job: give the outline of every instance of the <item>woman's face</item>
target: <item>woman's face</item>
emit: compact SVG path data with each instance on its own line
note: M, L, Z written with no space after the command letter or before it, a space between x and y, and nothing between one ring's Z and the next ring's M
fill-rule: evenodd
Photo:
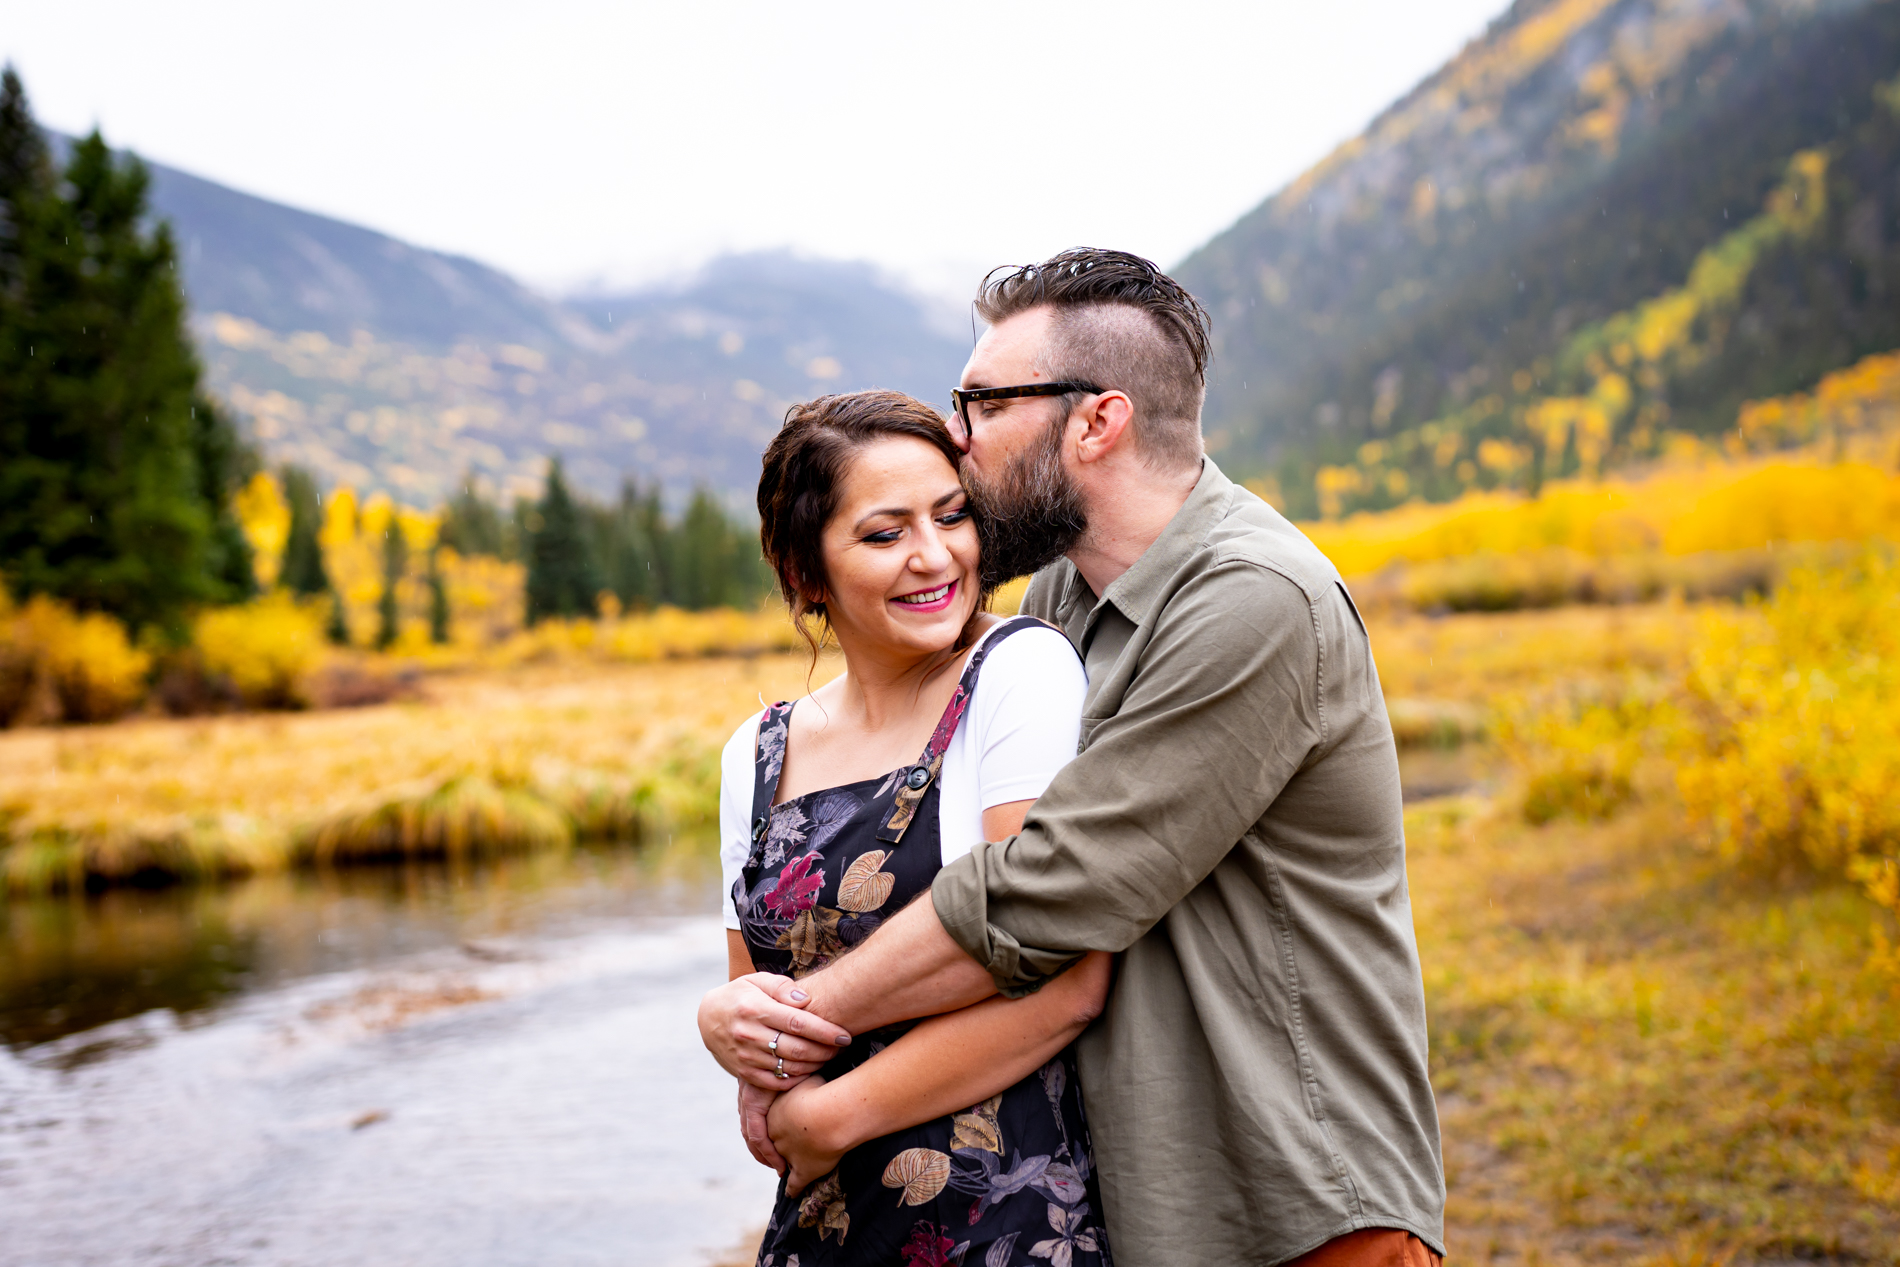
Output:
M826 527L823 539L827 612L843 646L926 654L952 646L976 608L979 597L977 536L956 470L932 444L912 437L889 437L862 448L847 469L837 510Z

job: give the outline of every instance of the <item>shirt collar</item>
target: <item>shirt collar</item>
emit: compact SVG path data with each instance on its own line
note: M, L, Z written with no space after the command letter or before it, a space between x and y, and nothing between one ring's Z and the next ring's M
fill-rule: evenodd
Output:
M1204 458L1202 472L1189 496L1156 539L1127 571L1110 584L1100 599L1090 604L1092 592L1078 570L1071 565L1067 585L1057 610L1062 617L1087 605L1088 615L1082 630L1084 641L1105 604L1112 604L1137 626L1143 622L1170 579L1203 542L1210 531L1225 515L1233 485L1211 458Z

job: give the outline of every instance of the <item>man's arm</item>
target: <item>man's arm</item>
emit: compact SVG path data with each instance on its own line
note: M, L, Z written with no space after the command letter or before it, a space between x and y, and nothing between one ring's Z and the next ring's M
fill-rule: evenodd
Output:
M942 869L931 890L939 930L984 965L1000 990L1025 994L1089 950L1121 951L1134 943L1209 875L1327 737L1321 709L1319 644L1312 607L1297 584L1255 563L1233 560L1194 577L1171 596L1115 715L1096 723L1084 752L1059 772L1013 839L983 845ZM880 965L886 991L911 977L908 963ZM931 968L945 961L932 938L917 938Z
M809 995L808 1011L852 1033L862 1033L901 1020L938 1014L973 1005L997 992L989 972L966 952L945 930L930 901L921 894L853 951L822 970L800 980L799 987Z
M988 972L947 935L929 903L919 896L852 952L798 983L803 997L793 1001L788 988L780 999L800 1006L851 1033L860 1033L905 1019L941 1014L974 1004L997 992ZM1018 833L1033 802L1026 800L993 805L982 812L981 824L986 838L999 839Z

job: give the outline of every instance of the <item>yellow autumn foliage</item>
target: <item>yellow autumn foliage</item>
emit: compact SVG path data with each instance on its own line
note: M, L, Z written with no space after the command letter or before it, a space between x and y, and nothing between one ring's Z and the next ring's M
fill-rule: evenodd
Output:
M1900 567L1891 553L1879 550L1841 568L1799 570L1767 601L1736 612L1710 612L1684 683L1675 778L1689 813L1714 847L1731 857L1773 869L1794 862L1864 882L1889 906L1900 910L1892 884L1900 853L1900 637Z
M1875 537L1900 538L1900 474L1861 462L1830 463L1801 458L1669 466L1643 477L1554 485L1536 500L1503 493L1476 493L1444 505L1416 505L1301 527L1349 578L1371 574L1391 565L1424 563L1485 553L1503 555L1557 548L1596 558L1652 552L1678 556L1714 550L1739 550L1795 543L1857 541Z
M264 708L294 707L306 702L305 680L324 658L323 627L327 614L321 601L301 601L280 590L240 606L209 609L196 617L192 638L206 670L229 681L247 705Z
M49 679L65 721L92 722L108 720L132 710L144 697L153 656L132 644L124 626L108 615L78 612L41 594L28 601L16 618L16 644L26 649Z
M1525 772L1524 814L1533 822L1606 816L1645 787L1653 795L1675 796L1699 840L1739 866L1772 875L1794 868L1857 882L1878 902L1900 914L1900 710L1900 568L1892 549L1881 546L1846 562L1796 568L1768 599L1704 607L1689 653L1580 692L1572 690L1520 711L1504 726L1506 746Z

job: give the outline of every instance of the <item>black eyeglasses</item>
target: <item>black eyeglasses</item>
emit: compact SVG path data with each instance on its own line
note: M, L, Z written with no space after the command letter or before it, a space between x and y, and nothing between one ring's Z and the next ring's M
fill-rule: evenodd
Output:
M970 403L1014 398L1055 396L1073 393L1099 394L1103 389L1089 383L1066 381L966 390L955 388L951 390L954 419L960 423L965 437L973 436L973 428L969 415Z

